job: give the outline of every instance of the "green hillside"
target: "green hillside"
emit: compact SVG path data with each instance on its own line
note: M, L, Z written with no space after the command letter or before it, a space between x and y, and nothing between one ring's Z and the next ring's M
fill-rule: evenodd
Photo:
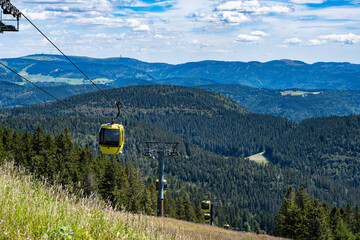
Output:
M334 115L340 115L360 114L360 91L352 90L309 90L293 89L277 90L260 88L261 89L240 85L207 85L205 86L200 86L199 88L210 91L214 91L230 98L234 100L241 105L244 106L253 112L281 116L291 119L297 122L307 118L331 116Z
M310 195L333 204L345 205L349 201L353 206L358 203L360 192L357 182L350 179L343 174L333 175L327 174L345 165L340 158L338 164L332 164L322 172L318 170L316 161L327 151L320 151L316 156L312 152L322 145L317 142L318 124L322 125L321 129L332 137L331 145L323 150L331 150L332 154L346 156L346 169L356 171L356 156L346 148L352 140L357 139L356 131L351 134L344 134L346 125L339 125L330 118L308 120L306 124L295 124L285 118L252 113L222 95L197 89L171 86L139 86L107 90L106 93L113 98L122 100L131 116L121 115L126 131L126 140L124 152L119 158L123 163L130 159L141 169L145 176L154 179L157 164L142 156L145 141L157 140L178 141L181 158L166 161L165 175L170 185L167 197L170 201L187 194L194 201L210 198L221 202L216 211L215 222L220 225L227 223L245 229L249 224L254 231L259 228L269 231L273 228L274 216L285 192L290 185L306 188ZM45 133L56 135L65 127L69 128L77 142L84 146L88 144L92 149L97 150L97 132L101 123L108 122L115 113L115 107L108 104L100 93L88 93L64 99L65 102L89 117L78 117L74 112L55 102L21 108L0 110L0 125L4 127L9 126L16 129L34 131L39 124ZM241 158L265 151L270 163L264 165ZM359 127L358 122L350 120L352 128ZM299 140L295 145L292 139L295 133ZM345 123L352 117L343 117ZM299 147L299 153L292 151ZM307 141L305 136L311 136Z

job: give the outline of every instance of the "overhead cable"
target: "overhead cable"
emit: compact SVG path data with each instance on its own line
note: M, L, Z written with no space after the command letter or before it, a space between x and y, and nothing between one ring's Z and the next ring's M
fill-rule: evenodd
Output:
M73 108L71 107L63 101L54 96L42 88L38 86L34 83L29 80L18 73L6 65L4 63L0 62L1 65L18 76L24 80L31 84L45 93L53 98L67 107L80 115L84 117L86 117L85 115L79 112Z
M86 77L86 79L90 81L105 97L111 102L116 105L117 105L118 102L120 105L124 105L124 104L118 101L115 101L101 90L83 71L66 55L45 35L23 12L21 12L22 16L35 28L36 28L39 33L56 48L71 64L82 74Z

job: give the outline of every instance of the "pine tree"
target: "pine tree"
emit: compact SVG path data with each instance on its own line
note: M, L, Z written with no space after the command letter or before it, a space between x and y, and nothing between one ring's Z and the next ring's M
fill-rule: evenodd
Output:
M10 152L8 151L12 150L13 146L13 140L8 128L7 128L3 131L2 136L2 141L5 151Z
M177 218L178 218L177 212L178 208L178 201L175 200L171 195L167 193L167 194L164 200L164 214L166 217ZM181 210L178 212L182 212ZM154 188L155 190L155 187ZM156 199L157 201L157 198ZM203 221L203 218L202 219Z
M35 155L40 155L41 150L46 146L42 132L42 130L40 126L38 126L33 134L32 139L32 146L33 150L35 153Z
M356 234L360 233L360 210L358 205L356 205L355 210L355 218L354 222L355 220L354 233Z
M346 226L346 225L341 217L341 216L340 212L336 206L334 206L331 211L330 216L330 224L332 231L332 233L334 240L340 240L351 239L355 239L355 236L349 232Z
M87 145L80 158L80 166L82 178L81 179L83 183L84 194L88 196L98 191L98 178L96 174L98 164L97 164L95 159L88 144Z
M178 204L177 214L180 220L181 219L187 221L194 221L196 218L195 212L190 200L189 194L186 191L180 198Z
M323 240L327 240L332 238L331 230L329 224L326 206L327 205L320 205L319 199L316 199L312 200L311 205L308 211L307 221L306 225L307 225L308 232L307 233L303 239Z
M142 192L142 195L140 204L142 207L142 212L143 212L148 215L153 215L153 217L156 213L156 201L153 201L153 199L151 191L149 189L145 188Z
M310 235L309 234L309 220L308 218L311 206L311 202L310 198L303 187L300 187L295 195L296 214L295 215L295 225L293 226L296 238L299 239L309 239Z
M129 185L127 195L128 201L129 201L127 209L135 213L139 213L143 208L141 205L141 201L143 194L144 185L143 183L141 174L138 168L136 168L132 162L128 160L126 164L126 168L127 178L129 182Z
M295 202L295 194L294 189L291 185L287 191L285 195L285 197L280 206L279 210L276 215L275 220L275 224L273 234L277 236L280 236L290 238L294 238L295 236L295 230L294 232L296 207Z
M100 193L102 197L112 202L113 206L120 208L126 208L129 204L127 196L127 191L129 187L129 183L127 177L124 167L121 167L113 156L110 160L106 165L104 175L100 185Z
M203 222L204 214L201 208L201 203L199 200L196 204L195 212L196 218L196 222L202 223Z
M0 139L0 164L2 164L4 160L6 155L4 145L3 147L2 139Z
M347 203L347 205L345 209L344 214L342 218L343 218L345 224L346 224L348 231L353 232L355 232L355 219L354 212L350 204L351 203Z

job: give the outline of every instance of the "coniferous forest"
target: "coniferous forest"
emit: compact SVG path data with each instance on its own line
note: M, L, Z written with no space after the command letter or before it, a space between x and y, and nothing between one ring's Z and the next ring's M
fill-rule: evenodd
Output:
M279 230L279 220L283 206L283 197L290 186L298 189L305 188L311 198L319 199L319 203L309 200L309 205L322 205L325 200L331 209L348 205L355 206L359 203L360 196L358 168L360 140L359 136L360 116L333 117L310 119L295 123L285 118L261 114L255 114L222 95L191 88L158 85L131 87L106 90L112 98L121 99L126 107L121 119L126 131L124 154L110 158L98 153L97 136L100 125L107 122L116 114L116 110L98 93L88 93L64 99L77 113L55 102L27 107L1 110L0 114L2 159L13 159L18 164L22 164L38 176L43 176L66 185L70 185L76 191L86 195L95 193L119 207L134 212L155 213L156 199L154 184L157 174L157 162L143 156L146 141L179 141L180 158L167 159L165 165L165 177L170 185L165 198L165 215L192 221L202 221L199 202L208 198L219 203L215 210L215 224L221 226L226 223L237 229L256 231L260 229L282 236L291 237ZM269 162L264 165L250 160L244 157L264 151ZM321 211L316 207L306 214L312 215L311 211ZM355 236L357 231L348 231ZM330 229L328 234L336 235Z
M38 126L33 133L17 131L13 129L0 129L0 156L1 162L8 160L13 160L16 165L23 166L36 177L39 179L45 178L48 182L60 184L67 187L71 192L80 196L89 197L99 197L105 201L109 201L115 208L136 213L144 213L150 215L156 215L156 206L157 197L155 191L155 185L151 182L146 183L145 179L141 172L133 163L130 158L125 162L121 162L113 156L110 158L104 155L98 155L95 157L88 145L84 148L74 144L70 131L66 129L54 137L43 133L42 129ZM170 197L166 202L167 216L184 220L198 222L202 220L199 210L190 200L188 195L184 197L174 199Z
M294 188L290 186L286 193L275 218L275 227L273 231L273 235L294 239L345 239L360 239L360 210L357 204L355 208L355 211L349 203L345 206L341 206L340 210L337 206L330 207L326 201L321 202L317 199L311 199L304 188L299 188L296 193Z

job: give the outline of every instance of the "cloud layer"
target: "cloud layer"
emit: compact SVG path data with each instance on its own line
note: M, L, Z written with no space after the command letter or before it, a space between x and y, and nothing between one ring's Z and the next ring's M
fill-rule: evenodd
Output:
M163 0L59 0L12 0L13 4L22 11L62 49L73 55L84 55L99 57L127 56L149 61L162 61L175 63L208 59L253 61L254 60L262 61L285 58L298 59L305 61L347 61L360 62L356 53L360 52L360 0L341 1L319 0ZM43 52L48 53L57 52L22 18L19 33L2 35L2 46L12 45L12 48L0 48L0 56L10 57Z
M201 21L217 23L222 23L236 25L244 23L248 23L256 21L260 16L265 16L271 14L282 14L291 12L291 8L289 6L282 4L271 4L270 2L265 5L261 3L257 0L239 0L235 1L228 1L224 2L222 1L215 6L210 12L194 12L189 16L196 21Z

